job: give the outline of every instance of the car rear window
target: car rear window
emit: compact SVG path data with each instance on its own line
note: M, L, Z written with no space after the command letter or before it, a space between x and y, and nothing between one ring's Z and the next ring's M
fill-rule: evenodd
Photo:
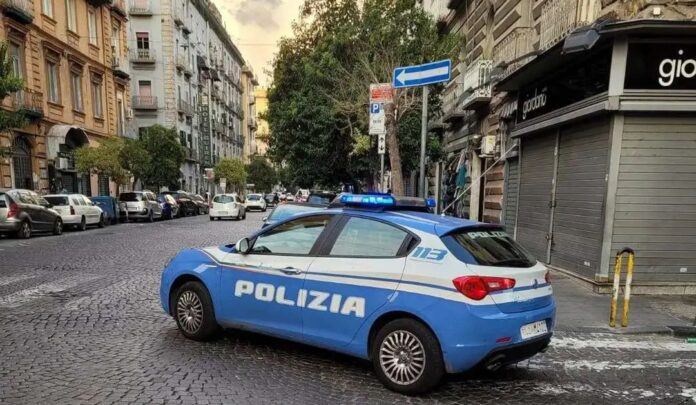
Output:
M46 196L45 199L50 203L55 206L64 206L69 205L69 202L67 197L61 196Z
M120 201L131 202L137 202L142 201L142 194L136 193L121 193L119 197Z
M285 219L291 216L299 213L319 210L319 208L311 206L305 205L281 205L276 208L272 213L269 218L269 220L280 221Z
M0 208L5 208L7 207L6 196L5 194L1 193L0 194Z
M307 202L310 204L330 204L334 197L330 196L318 195L310 195Z
M247 200L252 201L257 201L261 199L261 196L257 194L251 194L247 196Z
M448 248L459 260L466 261L471 258L480 265L500 267L533 267L536 263L536 259L503 230L498 228L466 228L451 233L442 238L443 241Z
M229 203L233 202L233 198L232 196L224 195L218 195L214 197L213 202L216 203Z

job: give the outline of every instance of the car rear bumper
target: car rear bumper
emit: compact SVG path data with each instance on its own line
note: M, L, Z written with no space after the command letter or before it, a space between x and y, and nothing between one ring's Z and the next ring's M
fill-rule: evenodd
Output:
M210 209L209 212L209 216L219 218L233 217L237 217L240 213L240 209L238 208L234 208L236 209L222 210L218 210Z
M22 222L18 220L13 218L14 219L7 219L1 222L0 223L0 233L4 234L7 233L14 233L18 231L20 227L21 223Z

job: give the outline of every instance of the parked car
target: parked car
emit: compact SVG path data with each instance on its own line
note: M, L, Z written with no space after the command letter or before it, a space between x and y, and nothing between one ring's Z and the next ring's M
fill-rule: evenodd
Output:
M81 231L85 231L89 225L95 225L101 228L105 226L105 216L103 210L85 196L81 194L52 194L44 197L60 215L64 226L68 226Z
M208 214L209 212L209 207L207 201L200 195L197 194L192 196L192 200L193 200L197 207L197 213L201 215Z
M105 223L109 223L113 225L117 224L119 220L119 208L120 204L117 198L109 196L99 196L95 197L91 197L90 200L94 202L104 213Z
M165 191L161 193L171 195L175 200L179 206L178 215L180 217L198 214L198 207L191 197L191 195L183 190L177 191Z
M314 191L310 193L306 201L311 204L329 204L336 198L337 194L327 191Z
M5 191L0 191L0 234L11 235L25 239L31 237L34 232L51 232L55 235L62 235L63 227L63 222L59 214L54 210L49 202L33 191L21 189L12 189Z
M154 193L150 191L135 191L133 192L125 192L120 194L119 198L121 205L121 216L126 216L130 220L145 220L152 222L156 219L162 218L162 209Z
M178 217L179 206L173 196L169 194L159 194L157 199L162 209L162 217L165 219L172 219Z
M209 212L210 221L217 219L227 218L246 219L246 209L240 197L236 194L217 194L212 201L212 206Z
M303 203L289 202L291 203L280 204L275 207L268 216L263 218L263 223L262 228L276 223L290 217L291 216L297 214L311 211L324 209L328 207L328 204L317 204Z
M265 199L263 198L262 194L247 194L245 206L248 211L253 209L265 212L267 208L267 204Z
M267 193L269 194L265 194L264 198L267 204L267 206L274 206L278 204L279 203L279 199L277 193Z
M295 198L293 194L291 193L287 193L285 196L285 201L290 202L294 202L295 200Z
M308 189L299 189L295 195L295 201L300 202L307 202L307 200L310 194L310 190Z

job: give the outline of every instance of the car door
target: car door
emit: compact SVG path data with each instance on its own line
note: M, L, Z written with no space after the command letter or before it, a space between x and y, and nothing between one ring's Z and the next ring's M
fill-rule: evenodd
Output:
M98 223L101 213L101 209L96 206L90 199L83 195L79 195L85 207L86 216L89 224L94 224Z
M39 220L38 226L35 228L45 231L52 230L56 215L49 212L48 206L51 204L37 194L33 192L27 192L27 201L30 201L32 208Z
M151 192L147 192L149 193L146 193L148 197L148 204L151 208L156 216L161 216L162 214L162 208L157 200L156 196Z
M324 214L300 218L279 225L265 231L252 240L249 253L241 254L234 251L226 256L221 278L220 314L223 322L235 325L244 325L273 334L298 339L302 337L302 308L307 302L309 298L302 288L305 275L314 257L315 251L333 216Z
M75 212L75 214L80 216L84 216L87 221L87 218L84 203L80 197L79 195L70 195L69 198L70 204L73 208Z
M313 291L321 291L326 298L322 301L312 302L303 308L303 331L306 340L318 345L328 347L340 347L349 344L366 319L381 307L386 304L396 289L403 275L409 243L414 237L405 230L390 224L371 218L356 216L344 216L338 228L329 239L309 268L305 281L304 288L311 296Z

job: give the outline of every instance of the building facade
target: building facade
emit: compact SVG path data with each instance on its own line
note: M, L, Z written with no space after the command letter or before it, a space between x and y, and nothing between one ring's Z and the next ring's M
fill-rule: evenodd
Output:
M255 92L257 123L257 131L255 139L256 155L265 157L268 149L268 141L270 137L270 129L268 123L264 117L264 116L268 109L268 97L266 88L258 88Z
M96 145L106 137L123 135L127 132L130 101L129 69L125 58L127 13L123 1L83 0L9 0L2 3L2 26L0 39L8 44L8 56L12 62L14 74L24 80L25 89L4 100L1 108L14 111L21 110L29 120L27 126L0 135L0 146L10 147L10 156L0 158L0 188L28 188L44 193L64 190L92 195L114 195L116 186L102 176L79 173L75 171L74 150L81 146Z
M205 176L205 170L213 167L222 158L241 158L243 146L242 127L242 96L241 77L242 57L223 26L221 16L215 5L206 0L133 0L129 7L130 23L128 34L129 39L133 100L132 114L134 123L130 136L135 136L155 124L175 128L186 151L186 160L181 170L180 187L190 192L203 193L210 187Z
M255 87L259 84L250 66L245 66L242 71L243 107L243 115L245 119L245 124L243 127L244 151L244 161L248 163L257 153L256 135L258 126L257 119L257 111L255 91Z
M423 1L438 17L438 25L443 31L460 32L468 38L445 99L445 140L450 159L443 164L454 179L454 190L473 185L456 213L500 224L541 261L574 274L594 285L597 290L607 292L616 253L627 246L637 252L633 290L642 293L696 294L696 162L696 79L696 28L693 5L676 2L656 4L587 0L511 0L489 3L462 1Z

